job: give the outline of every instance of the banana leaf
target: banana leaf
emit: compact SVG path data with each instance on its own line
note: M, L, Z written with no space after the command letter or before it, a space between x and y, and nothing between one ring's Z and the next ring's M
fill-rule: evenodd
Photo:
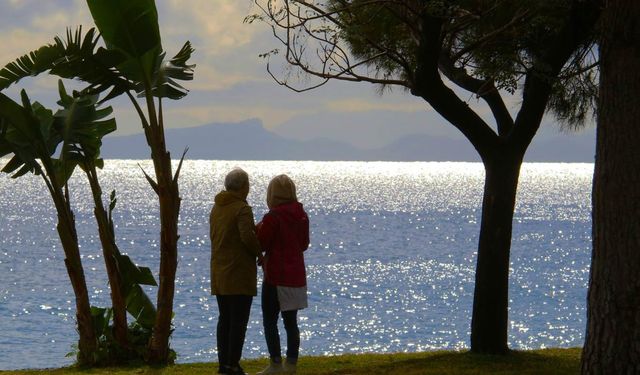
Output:
M36 102L32 104L24 89L21 93L22 106L0 92L0 119L2 126L0 130L0 156L13 155L9 162L2 168L2 172L13 174L12 178L16 178L28 173L41 174L42 170L38 160L48 163L55 152L57 147L61 141L61 137L52 129L53 123L53 117L52 112Z
M62 159L79 162L83 164L88 162L93 164L98 158L103 137L116 130L116 122L114 118L104 119L112 113L112 107L98 108L99 96L75 91L72 96L68 94L61 79L59 85L59 91L60 99L57 103L63 108L55 113L55 128L61 135L63 140Z
M87 2L95 23L108 49L118 51L126 57L125 61L118 65L118 69L124 76L133 81L144 83L150 86L153 74L160 64L162 50L157 12L154 0L112 0L108 1L98 0L88 0Z
M127 310L136 320L138 324L147 329L151 329L154 325L156 316L156 311L155 307L140 285L136 284L130 284L126 294L126 306Z
M78 27L74 33L67 29L66 40L56 36L53 43L43 46L20 57L15 61L8 64L0 71L0 90L4 89L26 77L35 76L48 71L50 74L69 79L76 78L88 83L87 92L99 93L111 88L111 92L102 100L108 100L134 88L134 84L121 75L115 68L127 58L117 51L110 51L102 47L98 47L99 37L95 28L91 28L83 37L82 27Z

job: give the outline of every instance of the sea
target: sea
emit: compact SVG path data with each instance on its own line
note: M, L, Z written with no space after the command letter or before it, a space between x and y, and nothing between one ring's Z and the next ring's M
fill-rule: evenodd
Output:
M214 195L221 190L225 173L238 166L250 173L251 190L248 199L257 221L267 212L265 194L269 179L284 172L296 182L299 199L310 216L311 244L305 255L308 278L309 308L300 311L301 355L336 355L348 353L460 350L468 349L484 175L483 164L458 162L358 162L193 160L185 162L180 179L182 202L179 229L179 259L174 306L175 316L171 346L178 353L177 362L211 362L217 359L215 336L217 305L210 293L208 218ZM509 294L509 346L514 349L582 346L584 339L586 319L586 299L591 253L591 192L593 164L565 163L525 163L522 167L513 224ZM57 235L55 210L42 178L31 174L14 180L4 173L0 175L0 369L49 368L70 365L75 359L66 356L77 341L73 294L64 265L64 255ZM139 265L150 267L157 277L159 261L158 201L141 171L154 172L148 160L107 160L99 176L106 198L113 189L118 196L114 216L118 246ZM105 307L110 305L109 290L88 185L80 172L68 183L92 305ZM267 357L258 295L254 300L243 354L245 358ZM147 289L155 301L155 288Z

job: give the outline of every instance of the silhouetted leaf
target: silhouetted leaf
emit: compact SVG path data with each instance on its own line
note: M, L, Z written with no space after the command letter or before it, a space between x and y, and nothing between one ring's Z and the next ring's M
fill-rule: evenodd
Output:
M29 172L40 174L42 170L38 160L49 163L51 157L60 141L60 137L51 130L53 119L52 112L36 102L32 104L24 89L21 93L22 105L15 102L0 92L0 117L2 124L0 144L0 152L2 156L14 154L8 164L3 167L2 171L6 173L14 173L13 177L17 178Z
M88 92L97 93L111 89L108 98L114 97L134 88L134 84L121 75L115 67L123 62L125 58L122 54L116 51L110 51L97 45L99 38L94 28L90 29L83 37L81 26L73 33L67 29L66 41L56 36L53 44L46 45L19 58L14 62L7 64L0 72L0 90L5 88L27 76L35 76L48 71L53 75L68 79L77 78L89 84Z
M116 130L116 123L114 118L103 120L112 113L112 107L98 108L98 96L80 92L74 92L72 96L68 95L63 83L59 80L59 91L60 99L57 103L64 108L55 113L56 123L56 129L63 137L63 149L61 158L67 160L76 160L98 166L94 163L102 164L98 161L103 136Z
M172 59L161 64L159 69L154 74L155 81L154 86L152 91L154 96L165 97L172 99L179 99L185 96L189 92L174 80L193 80L193 70L196 64L186 64L194 50L189 41L187 41L179 52Z
M153 74L160 62L160 55L162 51L157 12L154 0L112 0L107 2L100 0L87 0L88 4L95 23L101 34L108 49L122 53L127 58L116 67L122 74L132 81L151 83Z
M156 310L154 305L139 285L133 284L126 294L127 311L133 316L142 327L150 329L154 326L156 314Z
M135 284L150 285L157 286L155 279L149 268L145 267L139 267L135 265L127 255L119 254L116 256L119 270L124 284Z

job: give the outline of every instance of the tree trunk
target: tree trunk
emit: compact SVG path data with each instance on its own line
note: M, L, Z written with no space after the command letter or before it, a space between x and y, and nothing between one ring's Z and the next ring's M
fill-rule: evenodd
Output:
M57 229L65 255L65 264L72 286L75 295L77 327L79 335L78 352L78 365L92 365L95 361L94 355L97 349L97 342L93 325L93 321L87 287L78 245L73 214L68 207L60 198L53 197L58 213L58 220Z
M158 185L161 227L161 239L160 248L161 252L158 295L157 296L157 313L150 345L149 361L153 363L169 363L169 339L171 332L171 324L173 312L173 305L177 264L178 218L179 218L180 202L179 191L177 181L174 182L172 172L170 154L165 151L164 139L162 139L159 155L161 157L153 157Z
M114 336L119 345L125 348L129 348L128 335L126 304L124 296L122 294L122 283L116 260L116 256L119 252L115 243L115 239L110 227L108 216L102 200L102 191L97 179L95 167L90 172L88 167L86 172L90 185L94 201L94 214L98 226L99 236L101 242L106 269L110 286L112 303L114 327Z
M512 228L512 222L520 167L522 158L507 158L503 158L485 162L485 183L482 210L482 217L479 241L471 331L471 351L476 353L499 354L504 354L508 352L507 338L508 324L508 290L509 262Z
M640 72L640 3L636 0L607 1L604 12L606 25L600 47L600 92L593 194L593 249L587 311L587 329L582 358L582 374L640 374L640 151Z

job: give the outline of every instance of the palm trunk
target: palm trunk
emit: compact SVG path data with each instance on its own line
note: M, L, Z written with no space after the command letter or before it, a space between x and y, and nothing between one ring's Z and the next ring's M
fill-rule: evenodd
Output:
M516 157L517 161L501 159L497 161L485 162L486 175L482 211L482 217L479 241L471 331L471 351L476 353L503 354L508 352L507 338L508 326L508 288L509 262L512 228L512 223L521 159Z
M95 353L97 349L97 344L87 287L79 250L73 214L59 191L56 192L52 191L52 197L54 201L58 215L58 220L57 229L65 255L65 264L72 286L75 295L77 327L79 335L78 352L78 365L92 365L95 361Z
M156 106L148 88L146 101L149 118L149 125L144 127L147 142L150 147L157 182L154 182L147 176L150 183L158 196L159 202L161 232L160 237L160 268L157 301L157 314L149 346L149 363L164 364L171 362L169 343L169 338L172 332L171 325L173 314L173 304L175 288L175 278L177 267L178 222L181 198L180 198L177 178L179 174L173 175L170 154L166 149L166 143L164 134L162 112L162 104L159 100L158 116L156 113Z
M158 184L158 190L161 225L161 239L160 248L161 252L158 295L157 296L157 314L150 346L150 362L155 363L166 363L169 359L169 339L171 332L171 324L173 312L173 303L175 287L175 278L177 266L178 217L180 206L180 200L177 182L174 182L172 174L170 154L164 150L164 142L161 143L161 158L154 158L154 162Z
M582 358L582 374L640 374L640 154L638 150L640 143L640 69L640 3L636 0L607 1L604 13L606 26L600 48L600 88L593 195L593 249L587 311L587 329Z
M112 306L113 310L114 334L116 341L124 348L129 348L128 337L126 306L126 302L122 292L122 284L116 260L116 255L120 254L116 246L114 237L102 199L102 191L97 178L95 167L86 167L86 172L90 185L95 205L94 210L94 214L98 227L99 235L102 246L103 254L111 291Z

